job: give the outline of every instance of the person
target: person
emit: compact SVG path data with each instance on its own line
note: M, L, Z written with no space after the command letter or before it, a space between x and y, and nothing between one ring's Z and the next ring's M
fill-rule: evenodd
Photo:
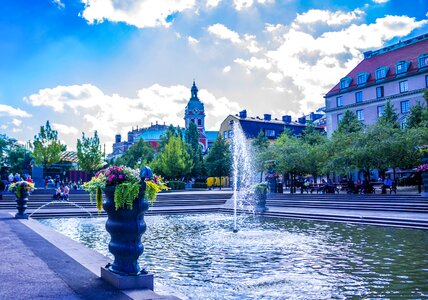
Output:
M321 183L319 187L319 191L321 194L325 194L326 192L326 182L323 178L321 181Z
M64 187L64 191L61 195L61 200L68 201L69 195L69 191L70 191L68 186L67 185Z
M61 187L58 187L55 191L53 197L55 199L61 199L61 196L62 192Z
M14 182L18 182L21 181L21 177L19 173L15 173L15 175L13 179Z
M10 173L8 177L9 184L10 183L12 183L14 181L14 177L13 173Z
M355 186L354 182L351 178L348 180L347 187L347 193L355 193Z
M27 182L32 183L33 183L33 181L31 175L28 175L26 179Z
M326 193L334 193L334 186L331 179L328 179L327 183L326 184L326 190L325 188Z

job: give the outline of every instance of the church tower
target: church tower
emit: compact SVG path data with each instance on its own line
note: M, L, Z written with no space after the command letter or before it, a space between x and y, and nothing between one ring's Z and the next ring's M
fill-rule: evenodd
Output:
M196 125L198 130L200 134L200 138L199 142L202 148L203 153L207 150L207 140L205 134L205 117L204 104L199 100L198 95L198 89L196 85L194 80L191 89L191 97L185 109L185 113L184 117L185 123L185 128L187 129L192 121Z

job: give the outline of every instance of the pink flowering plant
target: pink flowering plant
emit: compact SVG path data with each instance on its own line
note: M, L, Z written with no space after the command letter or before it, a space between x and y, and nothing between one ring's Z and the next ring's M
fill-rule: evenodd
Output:
M420 165L417 167L417 172L428 172L428 163Z
M84 183L83 188L90 192L91 202L95 194L96 204L99 211L102 211L102 190L108 187L115 187L114 198L115 206L116 210L120 208L125 208L132 209L134 200L139 196L141 184L141 180L139 170L123 166L114 166L98 171L92 179L88 182ZM153 204L156 198L158 192L169 189L165 184L161 176L154 175L153 177L143 179L146 183L145 197Z

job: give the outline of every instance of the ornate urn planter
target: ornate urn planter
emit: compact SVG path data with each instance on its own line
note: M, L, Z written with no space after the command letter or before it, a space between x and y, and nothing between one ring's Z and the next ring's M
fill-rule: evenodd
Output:
M28 214L24 212L27 208L28 199L29 193L27 190L21 190L19 194L20 195L15 194L16 198L16 203L17 203L16 207L18 211L15 215L15 218L18 219L28 219Z
M255 196L255 212L258 213L262 213L268 210L268 209L266 206L267 195L268 185L266 184L258 184L260 185L256 186L255 191L254 198Z
M105 197L103 203L103 207L108 216L106 224L106 229L111 237L109 244L109 251L113 254L114 258L113 263L109 263L105 268L101 268L101 277L120 289L139 288L148 288L153 290L153 276L139 266L138 259L145 249L141 241L141 237L146 230L146 224L144 220L144 215L149 207L149 202L144 197L145 184L144 183L138 197L133 202L132 209L126 208L122 208L116 209L114 198L115 186L104 188Z

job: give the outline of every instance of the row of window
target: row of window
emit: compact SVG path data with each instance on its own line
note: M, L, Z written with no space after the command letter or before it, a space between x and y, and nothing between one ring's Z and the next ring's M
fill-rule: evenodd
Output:
M398 61L395 66L395 71L396 75L405 74L408 70L410 66L411 62L409 61ZM375 77L377 81L385 79L388 73L389 68L385 66L381 66L375 70ZM370 77L370 73L366 72L362 72L357 75L357 85L362 85L366 83ZM418 56L418 67L419 69L423 68L428 67L428 53ZM340 82L340 89L345 89L349 87L353 79L349 77L343 77Z
M202 126L202 119L190 119L191 122L196 124L196 121L198 126Z
M410 112L410 100L400 101L400 110L402 114L405 114ZM378 117L382 117L384 114L385 109L385 105L379 105L381 106L377 106L377 115ZM362 109L358 110L356 110L356 115L358 120L360 121L364 121L364 110ZM342 113L337 115L337 120L339 124L341 122L343 118L343 114Z
M399 92L402 93L407 92L409 91L408 80L404 80L399 82ZM382 98L385 96L384 91L384 86L380 86L376 87L376 97L377 99ZM358 103L363 102L363 91L359 91L355 92L355 103ZM336 97L336 106L341 108L344 104L343 100L343 96L340 96ZM427 88L428 86L428 76L425 76L425 84Z
M276 135L276 131L272 129L265 129L263 130L266 137L275 137ZM233 136L233 132L232 130L228 130L223 132L223 138L232 138Z

